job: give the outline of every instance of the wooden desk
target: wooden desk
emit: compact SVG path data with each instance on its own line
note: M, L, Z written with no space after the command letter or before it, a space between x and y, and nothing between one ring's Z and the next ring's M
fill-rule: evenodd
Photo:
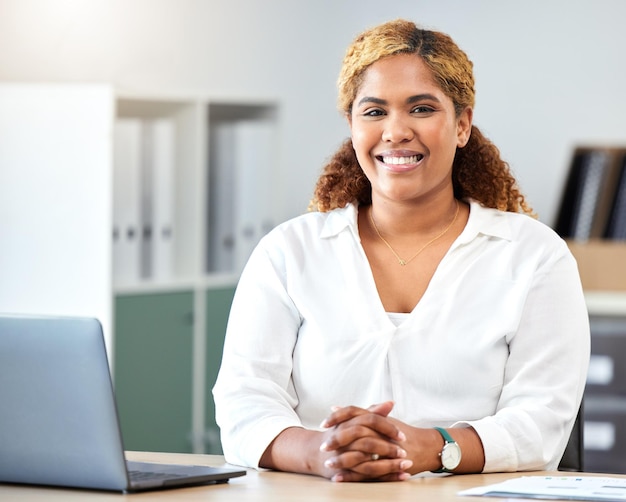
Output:
M433 501L480 502L506 500L497 498L461 497L456 494L463 489L495 483L524 474L520 473L461 475L442 477L417 477L403 482L381 483L334 483L319 477L286 473L249 470L246 476L232 479L228 484L175 489L134 494L122 494L109 492L0 484L0 500L15 502L35 502L40 500L48 502L96 501L100 502L130 500L172 500L177 502L210 500L214 502L231 501L244 502L248 501L273 502L341 501L412 502L418 500ZM127 456L129 460L195 464L215 466L224 465L222 456L160 453L128 452ZM533 472L526 475L538 475L547 473Z

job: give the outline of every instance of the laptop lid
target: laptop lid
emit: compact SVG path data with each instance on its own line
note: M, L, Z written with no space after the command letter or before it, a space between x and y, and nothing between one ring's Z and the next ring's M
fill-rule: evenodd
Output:
M0 482L53 485L109 490L130 491L188 484L225 481L234 476L244 475L244 471L195 466L176 466L180 472L173 473L174 468L159 466L157 479L148 479L131 486L126 463L101 325L96 319L41 316L0 315ZM169 480L163 473L172 473ZM150 466L134 464L135 468Z

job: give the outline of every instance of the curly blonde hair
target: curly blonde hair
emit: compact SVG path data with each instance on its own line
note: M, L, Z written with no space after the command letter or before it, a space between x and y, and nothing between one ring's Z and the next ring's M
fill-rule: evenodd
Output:
M347 49L338 81L338 107L346 115L351 114L352 104L361 85L365 71L374 63L382 58L398 54L416 54L425 62L442 91L452 100L457 116L468 107L474 108L475 98L473 65L466 55L447 34L421 29L412 22L404 20L395 20L366 31L359 35ZM470 138L464 148L457 148L452 171L454 194L457 199L473 199L485 206L506 211L534 214L520 191L507 163L501 159L499 149L484 136L476 126L472 126ZM365 205L371 203L371 185L359 165L350 139L347 139L325 166L317 182L309 208L324 212L343 207L350 202Z

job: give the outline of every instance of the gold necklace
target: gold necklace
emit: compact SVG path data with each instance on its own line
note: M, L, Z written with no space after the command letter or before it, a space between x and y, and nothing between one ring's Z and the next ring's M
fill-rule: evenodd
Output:
M369 214L371 222L378 236L390 250L396 258L401 266L405 266L420 254L425 249L431 244L446 234L456 221L459 213L459 202L455 198L456 204L456 211L453 219L449 225L440 233L421 247L413 256L406 260L402 259L396 252L385 238L381 234L374 220L372 212L373 207L370 207L370 211Z

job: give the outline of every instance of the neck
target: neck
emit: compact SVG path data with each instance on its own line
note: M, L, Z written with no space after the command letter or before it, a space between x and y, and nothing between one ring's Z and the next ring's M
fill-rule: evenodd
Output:
M381 233L374 219L372 211L369 212L370 220L375 233L381 241L382 241L395 257L399 265L403 266L407 265L425 249L448 233L456 221L459 214L460 204L455 198L454 200L455 206L454 215L451 221L441 230L435 235L431 237L414 252L414 253L407 257L401 255ZM418 235L413 235L409 238L414 239ZM425 233L419 239L425 239ZM394 237L399 241L402 240L398 237ZM406 241L406 237L402 239Z
M429 235L442 229L451 221L457 209L457 200L452 197L445 200L440 200L418 205L393 205L373 200L369 210L379 230L384 236L393 238L412 237L419 235Z

